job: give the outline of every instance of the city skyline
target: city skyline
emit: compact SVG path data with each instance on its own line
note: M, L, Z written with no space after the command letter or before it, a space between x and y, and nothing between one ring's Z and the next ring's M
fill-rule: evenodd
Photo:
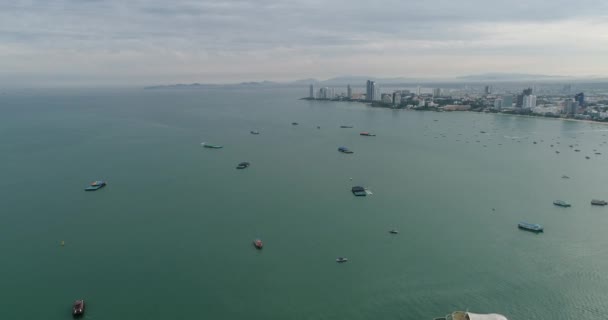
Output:
M347 74L364 74L388 77L446 78L489 72L527 73L584 77L608 77L608 22L601 12L608 12L608 2L596 0L583 0L574 5L565 1L533 0L489 3L481 0L455 1L436 4L409 1L357 2L337 0L326 3L311 0L283 2L275 0L249 1L168 1L153 0L144 2L63 0L59 1L35 1L0 4L0 85L31 84L79 85L94 84L141 85L196 82L225 83L266 80L283 81L314 77L327 78Z

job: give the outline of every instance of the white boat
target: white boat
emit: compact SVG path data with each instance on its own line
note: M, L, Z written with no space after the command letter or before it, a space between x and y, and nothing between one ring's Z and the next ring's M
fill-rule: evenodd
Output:
M508 320L504 315L496 314L477 314L466 311L467 312L460 311L456 311L451 314L441 318L436 318L433 320Z

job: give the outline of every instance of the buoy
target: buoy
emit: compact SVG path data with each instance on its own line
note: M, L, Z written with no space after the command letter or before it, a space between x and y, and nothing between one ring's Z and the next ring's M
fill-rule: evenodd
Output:
M65 244L65 242L63 241L61 241L61 246L64 246Z

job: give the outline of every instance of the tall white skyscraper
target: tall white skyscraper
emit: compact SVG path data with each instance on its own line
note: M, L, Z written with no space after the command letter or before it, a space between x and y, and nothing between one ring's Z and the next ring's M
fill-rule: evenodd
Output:
M522 108L526 109L530 109L536 107L536 96L534 95L528 95L523 97L523 104Z
M352 97L352 89L349 83L347 86L347 98L351 99Z
M421 87L419 86L417 86L417 89L416 94L419 95L420 95L421 91Z
M313 84L310 84L309 91L309 98L314 98L314 91Z

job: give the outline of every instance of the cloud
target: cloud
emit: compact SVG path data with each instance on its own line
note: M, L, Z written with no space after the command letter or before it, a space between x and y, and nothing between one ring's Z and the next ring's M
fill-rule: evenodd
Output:
M608 1L587 0L576 2L557 0L518 0L494 2L477 0L401 1L302 1L254 0L194 1L109 1L53 0L0 3L0 82L7 83L12 75L20 74L26 83L28 78L51 79L53 75L68 75L94 83L138 83L145 84L184 80L207 82L226 82L263 79L280 80L308 77L329 77L342 74L362 73L380 76L400 76L455 75L476 72L499 71L581 75L587 73L608 74L608 63L601 59L608 49L608 18L601 13L608 12Z

